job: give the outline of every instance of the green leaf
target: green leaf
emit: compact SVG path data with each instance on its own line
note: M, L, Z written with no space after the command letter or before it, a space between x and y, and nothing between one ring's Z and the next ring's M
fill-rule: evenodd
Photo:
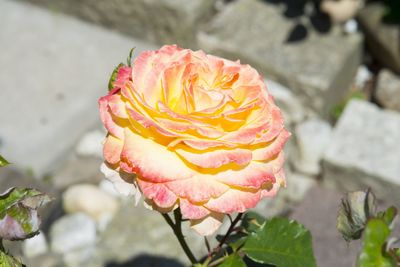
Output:
M236 254L232 254L225 258L225 260L217 267L246 267L246 265L242 258L237 254L235 253Z
M368 219L375 215L376 211L375 197L370 190L365 191L359 191L348 193L342 200L339 210L337 220L337 229L342 235L345 240L348 241L359 239L366 224Z
M51 201L51 198L47 195L33 189L23 189L11 188L0 196L0 239L17 240L22 240L33 236L37 234L39 229L40 221L38 216L37 209Z
M396 265L395 261L391 258L389 254L385 252L385 246L386 240L389 236L391 232L387 224L381 219L374 218L368 221L367 225L364 232L363 245L362 250L358 258L357 263L357 267L395 267Z
M377 217L382 219L387 225L390 228L392 224L392 223L395 218L397 214L397 209L395 207L391 206L384 212L380 212Z
M8 255L1 251L0 252L0 267L23 267L24 265L22 263L11 256Z
M114 81L116 80L118 73L119 69L125 64L121 63L116 67L115 67L113 71L109 80L108 87L109 91L111 91L114 87Z
M293 220L277 217L267 221L255 232L250 234L247 239L242 250L246 253L248 257L257 262L267 264L272 264L278 267L315 267L316 265L312 247L312 240L310 232L302 225Z
M10 164L7 160L0 155L0 167L3 167L9 164Z
M249 233L257 231L260 227L265 221L265 217L264 217L259 214L255 212L251 211L251 212L246 213L242 221L241 226Z

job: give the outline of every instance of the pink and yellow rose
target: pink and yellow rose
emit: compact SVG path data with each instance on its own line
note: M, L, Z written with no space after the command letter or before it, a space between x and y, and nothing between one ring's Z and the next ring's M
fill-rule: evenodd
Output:
M161 212L168 212L179 207L183 217L190 220L193 228L203 235L212 234L220 225L225 214L244 211L254 207L263 197L273 197L285 182L283 167L283 147L290 134L284 127L281 112L267 91L263 80L256 70L247 65L206 54L202 51L193 51L175 46L165 46L156 51L149 51L141 53L134 62L132 67L120 65L111 92L99 100L101 118L108 132L104 145L105 164L102 168L108 178L114 182L116 187L128 194L139 192L144 196L146 202Z

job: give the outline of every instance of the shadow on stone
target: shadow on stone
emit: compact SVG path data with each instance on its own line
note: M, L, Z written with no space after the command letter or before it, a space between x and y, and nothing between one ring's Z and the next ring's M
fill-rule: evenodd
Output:
M178 261L174 259L162 257L160 256L155 256L144 254L142 254L126 262L122 263L120 263L110 262L106 264L106 267L184 267L184 265Z

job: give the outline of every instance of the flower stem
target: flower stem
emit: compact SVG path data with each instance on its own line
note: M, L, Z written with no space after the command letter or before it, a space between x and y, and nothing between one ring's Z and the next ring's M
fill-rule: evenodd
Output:
M164 218L168 224L169 224L177 238L182 248L192 264L194 264L198 263L197 259L194 256L192 252L187 244L183 235L181 226L182 220L182 216L179 208L174 210L174 212L175 224L172 220L168 214L165 214L161 213Z
M226 242L228 238L232 233L235 229L236 224L240 221L243 215L243 213L239 213L235 219L234 220L229 216L231 223L230 227L229 228L219 243L213 250L208 253L208 257L206 259L203 264L206 266L208 266L215 255L217 255L221 250L223 246ZM215 262L219 263L220 262L219 260L221 259L217 259L212 262L212 266L214 266Z

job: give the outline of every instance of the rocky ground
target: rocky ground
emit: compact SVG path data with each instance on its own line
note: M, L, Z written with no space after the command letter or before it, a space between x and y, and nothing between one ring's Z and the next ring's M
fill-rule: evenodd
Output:
M7 244L29 266L53 267L58 266L184 266L188 263L171 231L160 216L139 205L134 207L133 200L121 197L98 170L102 161L101 146L105 133L99 122L96 104L98 97L105 94L109 75L113 67L124 60L131 47L136 47L135 53L156 48L163 43L176 43L253 64L264 75L269 90L284 113L287 126L294 135L286 147L287 188L282 190L275 199L262 201L255 209L265 216L283 215L293 217L311 230L318 267L353 266L360 243L347 244L336 230L336 214L342 193L351 190L371 188L383 202L400 205L400 55L393 45L399 44L400 28L379 23L383 8L378 5L368 6L358 14L359 30L343 25L331 26L330 31L322 31L312 23L314 18L305 14L293 17L283 2L250 0L222 1L212 0L170 1L108 1L104 0L64 1L35 0L41 7L26 2L3 0L0 4L0 24L5 25L0 31L0 62L4 67L0 73L0 153L15 164L0 170L0 192L11 186L35 187L57 198L43 213L43 230L41 234L24 242ZM205 253L202 239L185 229L197 255ZM306 29L306 36L298 39L292 37L299 25Z

